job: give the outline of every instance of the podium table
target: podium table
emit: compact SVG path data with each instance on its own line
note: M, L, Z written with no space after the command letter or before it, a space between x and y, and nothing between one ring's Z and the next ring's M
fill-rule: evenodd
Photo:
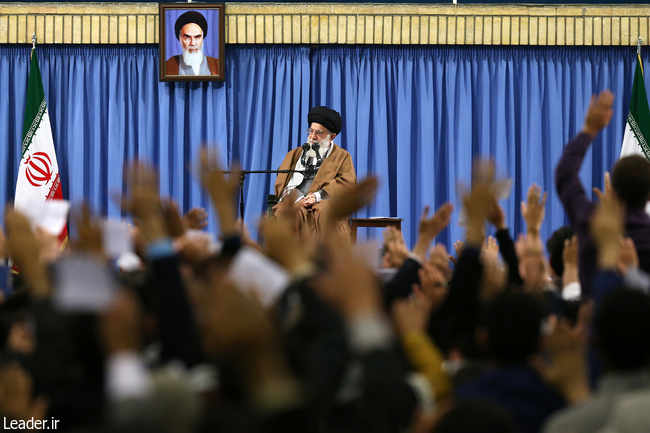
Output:
M401 231L401 222L404 220L400 218L386 217L382 217L380 218L350 218L349 222L351 229L351 239L352 243L356 243L357 235L357 228L362 227L381 228L385 227L392 226L396 228Z

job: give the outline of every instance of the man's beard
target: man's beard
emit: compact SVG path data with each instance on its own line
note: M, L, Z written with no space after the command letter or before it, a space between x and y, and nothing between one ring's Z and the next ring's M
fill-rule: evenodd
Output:
M321 141L313 141L309 144L317 144L319 147L319 152L323 157L324 155L323 154L327 149L329 146L331 142L329 135L320 140Z
M182 55L184 63L189 66L193 69L195 75L199 75L200 70L200 66L203 61L203 51L201 47L191 52L187 49L183 51Z

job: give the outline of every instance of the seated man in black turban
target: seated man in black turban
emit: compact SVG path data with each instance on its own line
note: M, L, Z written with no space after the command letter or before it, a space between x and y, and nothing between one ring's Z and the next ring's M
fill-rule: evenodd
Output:
M281 170L309 170L305 173L279 173L275 185L275 193L281 202L294 189L299 190L298 199L303 234L306 230L320 233L320 223L323 213L329 202L330 197L336 195L339 190L356 183L356 175L350 154L335 144L333 140L340 133L342 126L342 119L339 113L327 107L319 106L312 109L308 115L308 141L304 145L289 152L279 168ZM349 235L349 226L347 221L340 221L339 229Z
M166 75L219 75L219 62L217 58L207 56L203 54L203 41L208 31L208 24L205 18L201 13L194 11L188 11L179 16L175 24L175 33L182 47L182 54L171 57L166 62Z

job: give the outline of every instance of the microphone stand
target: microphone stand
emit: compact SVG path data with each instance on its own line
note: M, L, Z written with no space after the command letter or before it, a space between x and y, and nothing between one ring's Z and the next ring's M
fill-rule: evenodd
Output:
M288 169L284 170L241 170L237 172L233 171L221 171L222 174L232 174L239 173L240 194L239 195L239 210L242 227L241 228L243 233L244 217L244 193L243 193L245 178L247 174L268 174L291 173L296 173L296 172L304 174L310 173L316 167L308 166L306 170L292 170Z

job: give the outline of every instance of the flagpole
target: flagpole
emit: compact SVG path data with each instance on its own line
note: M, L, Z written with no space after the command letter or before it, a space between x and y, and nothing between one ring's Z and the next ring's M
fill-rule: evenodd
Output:
M643 65L640 54L641 54L642 38L639 36L637 44L637 53L638 61L641 66L641 70L642 74L644 74Z
M30 53L30 60L32 56L36 46L36 34L34 31L32 38L32 45L33 43L32 49Z

